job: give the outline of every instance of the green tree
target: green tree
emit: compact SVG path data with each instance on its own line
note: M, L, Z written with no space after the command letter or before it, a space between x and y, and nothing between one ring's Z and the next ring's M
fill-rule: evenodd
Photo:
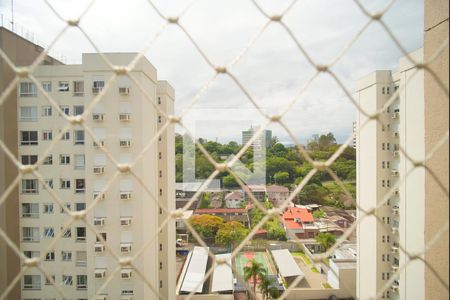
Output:
M270 279L266 274L261 280L259 286L259 288L264 300L266 299L277 298L278 296L278 290L275 288L273 279Z
M256 296L256 291L257 281L262 279L266 276L267 272L268 271L264 268L262 263L260 263L254 259L252 259L247 266L244 267L244 279L248 282L251 278L253 281L253 291Z
M239 243L246 237L249 232L250 231L246 228L240 222L233 221L222 224L217 233L215 239L215 243L219 245L226 246L234 246Z
M265 225L266 231L267 229L267 234L268 238L274 240L278 240L285 239L286 235L284 228L282 227L277 219L275 219L268 221Z
M224 223L224 219L220 217L219 217L206 214L202 215L195 215L190 218L190 223L195 230L200 234L203 239L209 239L214 238L216 234L219 229Z
M226 188L232 188L239 187L239 185L235 179L231 174L228 175L222 178L223 182L223 186Z
M313 212L313 217L316 219L321 219L326 217L326 213L321 209L318 210Z
M334 245L336 241L336 236L330 233L319 233L315 238L315 239L325 250L326 251Z
M323 203L323 202L328 194L328 190L322 186L319 185L315 183L311 184L309 184L305 186L299 194L299 198L302 203Z
M202 196L202 197L199 207L200 208L204 209L205 208L209 208L211 203L210 198L210 194L208 193L204 193Z
M274 178L276 183L279 184L285 184L289 182L289 180L290 176L288 172L284 172L278 172L274 174Z

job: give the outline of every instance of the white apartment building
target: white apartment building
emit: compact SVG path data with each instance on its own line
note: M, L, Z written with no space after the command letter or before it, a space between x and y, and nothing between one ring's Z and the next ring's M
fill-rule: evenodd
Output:
M425 158L424 139L424 72L416 69L408 59L402 58L399 63L399 69L396 73L389 71L377 71L361 79L358 83L357 97L359 106L369 114L373 114L378 110L382 109L395 92L399 89L399 96L390 106L386 108L380 117L382 124L371 119L363 128L359 127L368 120L362 113L358 113L357 121L360 131L357 137L357 200L362 209L369 211L382 203L387 193L393 188L394 193L376 212L382 222L378 222L373 216L365 218L357 228L358 245L357 282L357 295L359 299L374 298L400 266L407 262L407 256L399 248L399 244L410 253L418 253L424 249L424 222L425 172L421 167L411 172L413 165L399 150L403 149L416 161L421 161ZM424 275L425 269L424 264L417 260L408 264L406 268L400 271L399 278L383 293L382 298L389 299L424 299L425 280ZM420 49L411 54L416 61L421 62L424 50ZM358 210L358 219L362 212ZM404 178L409 173L408 177Z
M33 164L45 154L44 163L37 169L48 185L70 211L83 211L96 201L96 205L86 214L86 219L104 239L104 244L80 219L68 224L68 214L54 202L46 187L31 174L25 174L19 189L21 242L20 248L28 258L44 256L41 266L50 273L56 284L72 299L158 299L139 274L143 274L162 299L174 299L175 271L175 224L174 220L158 233L158 226L166 216L160 206L173 211L175 206L174 185L174 132L173 125L152 145L148 146L165 120L155 107L167 114L173 114L174 100L174 90L166 81L157 81L157 70L143 57L131 72L152 99L147 99L136 84L127 76L119 76L113 81L102 99L93 109L92 113L84 115L85 124L92 130L97 142L79 125L63 133L63 138L49 153L45 152L52 141L68 123L29 79L22 79L18 89L19 139L19 158L23 164ZM98 54L83 54L81 65L39 66L34 74L44 88L57 103L65 114L70 116L81 115L103 89L114 74ZM37 268L26 269L22 278L22 299L62 299L57 291ZM128 65L136 53L105 54L114 65ZM120 258L135 257L134 265L138 270L129 265L119 265L114 255ZM124 165L136 162L131 169L133 174L126 168L119 169L103 151L102 146L117 163ZM62 237L55 244L52 251L45 253L55 236L61 233ZM105 286L105 282L111 274L112 278Z

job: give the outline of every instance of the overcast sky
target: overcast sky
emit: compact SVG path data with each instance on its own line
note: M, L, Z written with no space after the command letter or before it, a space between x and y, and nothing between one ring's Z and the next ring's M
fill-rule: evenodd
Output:
M279 24L271 24L267 30L231 70L243 84L261 107L269 113L280 111L289 103L315 71ZM267 20L248 0L199 0L191 7L180 21L215 65L225 65L230 63L255 34L261 29ZM368 20L352 0L298 0L284 20L307 51L317 63L328 63L348 44ZM145 0L97 0L80 24L102 52L140 52L165 23ZM352 124L355 118L355 109L342 91L330 76L320 75L309 87L286 116L285 121L301 142L315 133L333 132L340 142L351 134ZM223 142L233 140L240 142L240 131L263 122L239 88L227 76L220 76L199 101L194 110L188 114L189 124L197 124L195 130L198 136ZM146 53L146 56L157 69L159 79L169 80L176 90L176 113L183 111L196 93L214 73L180 29L175 26L169 26ZM372 24L368 29L333 68L349 90L354 92L357 79L377 69L395 69L402 54L379 24ZM65 25L54 14L42 0L14 0L14 15L18 33L26 35L44 45L48 44ZM423 45L423 0L397 0L384 19L409 53ZM70 29L56 44L52 53L57 56L64 55L66 63L81 63L81 53L95 51L83 35L76 29ZM52 0L52 5L64 18L76 18L90 1L84 0ZM190 1L182 0L154 0L156 4L166 16L176 16ZM286 0L257 0L270 16L284 10L290 2ZM11 5L9 0L0 0L0 7L5 27L11 27L7 22L11 17ZM365 0L364 5L373 12L378 11L391 1L381 1ZM273 134L286 143L292 142L279 126L272 126Z

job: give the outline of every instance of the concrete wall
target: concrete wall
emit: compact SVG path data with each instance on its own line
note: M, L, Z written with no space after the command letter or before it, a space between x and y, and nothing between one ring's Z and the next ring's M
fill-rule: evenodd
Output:
M447 94L437 85L431 74L425 71L425 150L427 154L448 131L449 117L449 99L448 95L449 83L449 48L447 43L445 50L429 66L441 80L445 86ZM449 199L447 195L449 188L449 145L448 140L433 156L426 164L429 169L443 185L447 192L443 191L431 174L427 172L425 178L425 244L449 221ZM435 52L449 36L449 0L425 0L425 19L424 60L428 61L433 56ZM425 255L426 261L436 270L438 274L448 285L449 279L449 236L447 230L440 239ZM425 299L448 299L448 291L439 281L430 269L426 267L425 274Z

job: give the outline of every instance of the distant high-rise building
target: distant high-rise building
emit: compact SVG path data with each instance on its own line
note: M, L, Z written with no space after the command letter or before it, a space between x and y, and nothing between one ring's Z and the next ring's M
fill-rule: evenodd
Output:
M386 299L425 299L424 291L425 287L425 265L421 260L409 261L408 256L399 248L403 247L410 253L419 253L424 250L425 192L425 171L422 167L410 172L414 166L399 149L403 149L414 161L422 161L425 157L424 131L424 72L416 68L406 57L399 62L399 70L394 73L390 71L377 71L361 79L358 84L357 98L359 107L370 115L384 108L380 118L382 124L358 112L357 123L360 131L357 137L357 202L362 209L370 211L381 204L376 213L381 221L376 220L373 215L362 219L357 229L358 245L358 264L357 295L360 300L374 297L381 291L394 272L399 271L399 277L381 296ZM423 49L410 54L416 62L423 62ZM399 95L390 106L385 105L398 89ZM392 195L382 204L390 190L394 189ZM406 269L398 268L408 262ZM362 212L358 210L358 219Z
M45 49L37 45L9 30L0 26L0 48L13 64L19 67L31 65L35 60ZM5 99L0 108L0 138L16 158L18 153L17 108L17 95L15 87ZM10 193L0 207L0 227L8 236L15 245L19 248L19 214L18 189L14 188ZM0 291L4 291L9 285L20 271L20 259L12 249L8 247L5 241L0 238ZM0 196L4 193L12 183L18 175L17 168L4 152L0 150ZM17 75L4 59L0 57L0 94L3 94L15 77ZM15 285L8 295L7 299L20 299L20 283ZM51 65L59 65L63 63L49 56L45 56L42 64Z
M259 137L255 139L252 145L255 147L263 147L267 148L270 147L272 139L272 131L270 130L264 130ZM259 126L253 127L252 125L248 130L244 131L242 131L242 144L244 145L257 133L260 128Z
M108 81L114 73L98 54L83 54L81 65L41 66L33 73L46 92L57 102L59 108L52 106L31 80L24 78L19 81L17 108L18 112L19 158L24 165L33 164L45 154L43 165L39 165L39 172L45 180L46 186L31 174L24 174L19 186L20 222L20 248L27 257L37 257L44 254L45 259L40 263L69 297L75 299L94 299L96 294L105 299L158 299L139 274L143 275L163 299L174 299L175 285L175 234L174 221L158 231L167 215L162 207L171 210L175 209L174 162L174 133L172 124L152 145L148 145L166 121L160 110L168 115L173 114L174 102L174 89L166 82L157 80L157 70L143 57L131 72L150 97L146 98L140 87L127 76L118 76L105 91ZM60 297L49 281L36 269L26 269L22 278L22 299L47 299ZM63 228L69 219L65 209L72 211L83 211L95 202L95 206L87 212L86 219L106 242L107 247L118 257L132 257L141 251L134 262L135 269L130 265L124 264L113 274L118 265L116 260L101 241L82 220L77 220ZM71 117L82 115L97 94L106 92L102 100L93 107L92 113L85 115L84 123L91 131L96 140L79 124L66 131L62 131L69 122L61 114ZM114 65L126 65L135 57L136 53L104 54ZM58 135L62 135L62 140L46 154L47 148ZM48 189L52 190L63 202L61 208L52 198ZM60 240L45 254L48 247L56 235L61 235ZM104 289L100 289L109 276L113 276ZM112 162L111 157L124 168L119 168ZM135 163L130 170L126 166Z
M356 149L357 145L357 122L355 122L357 121L353 122L352 139L352 148L355 149Z

